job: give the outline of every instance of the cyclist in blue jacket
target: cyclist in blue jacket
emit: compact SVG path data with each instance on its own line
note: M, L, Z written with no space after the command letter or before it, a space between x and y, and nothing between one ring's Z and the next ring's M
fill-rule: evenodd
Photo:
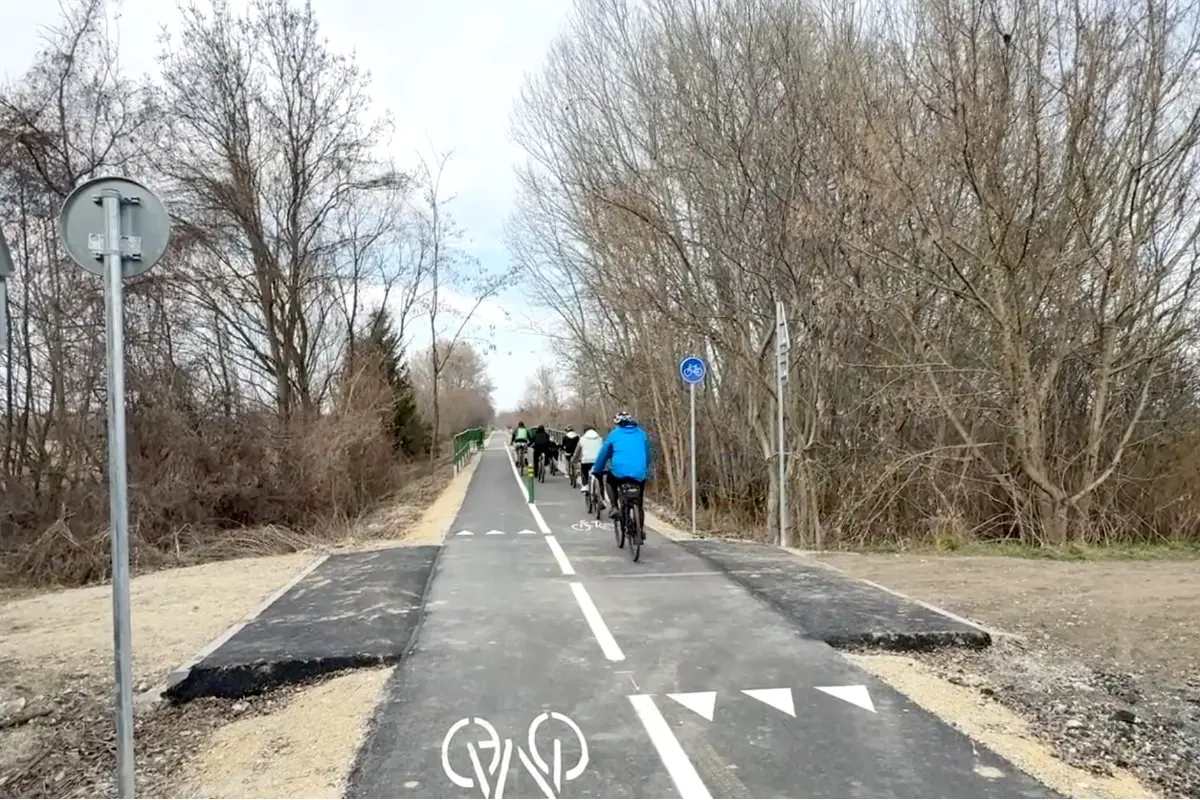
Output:
M614 426L604 441L591 471L602 480L607 469L608 478L605 482L610 505L610 518L614 520L618 516L617 493L619 484L630 483L638 485L637 506L641 506L644 495L645 483L649 475L651 460L651 448L649 437L628 412L621 411L614 418Z

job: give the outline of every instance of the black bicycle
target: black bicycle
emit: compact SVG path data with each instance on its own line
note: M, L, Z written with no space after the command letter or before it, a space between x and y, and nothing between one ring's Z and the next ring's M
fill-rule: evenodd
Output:
M567 464L569 481L572 489L578 488L580 476L579 473L579 465L575 462L573 458L568 457Z
M586 509L588 515L595 513L598 520L600 517L600 510L599 483L589 470L583 474L583 479L587 481L586 490L584 493Z
M621 483L618 487L618 514L614 522L614 530L617 541L618 548L623 548L627 540L630 546L630 553L634 562L639 561L641 548L645 538L642 516L644 512L641 505L639 486L632 483Z
M535 467L536 474L538 481L544 483L545 481L546 464L547 458L545 454L538 454L537 459L537 463Z
M516 454L515 464L518 470L518 473L523 476L526 464L527 446L523 443L518 443L515 448Z

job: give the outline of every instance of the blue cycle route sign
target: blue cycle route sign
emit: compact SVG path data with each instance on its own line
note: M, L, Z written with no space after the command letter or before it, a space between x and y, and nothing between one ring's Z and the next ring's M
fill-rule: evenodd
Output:
M700 357L690 356L685 358L680 362L679 369L680 374L685 383L692 384L700 383L704 379L706 372L705 363Z

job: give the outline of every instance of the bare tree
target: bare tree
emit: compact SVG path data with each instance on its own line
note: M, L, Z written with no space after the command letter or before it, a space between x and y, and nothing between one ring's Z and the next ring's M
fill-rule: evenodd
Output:
M1197 419L1193 319L1196 269L1197 39L1191 3L1149 7L1123 0L1087 4L906 1L871 16L848 4L820 10L793 0L653 0L644 4L602 0L580 7L543 71L525 86L514 133L527 155L509 245L546 308L560 315L582 395L629 408L652 422L667 500L684 500L687 399L674 371L681 355L701 353L711 366L699 399L702 509L770 525L776 517L774 464L786 457L792 521L802 543L815 546L899 538L1023 537L1025 541L1160 537L1184 524L1198 536L1192 513L1148 486L1175 468L1160 448ZM775 301L784 301L793 335L784 455L774 448L773 321ZM743 426L750 438L719 436L732 423Z
M100 0L70 0L28 73L0 91L0 212L19 272L11 282L14 359L0 358L5 380L0 473L0 573L7 579L64 584L105 580L107 573L104 398L103 299L100 283L67 260L55 225L62 198L83 180L118 170L162 188L176 220L174 243L155 270L127 282L125 312L131 532L139 569L245 552L294 549L389 494L412 470L396 446L397 397L403 395L403 364L398 343L430 285L414 179L375 157L389 124L368 114L365 75L322 38L310 7L285 0L260 0L236 14L227 4L185 7L177 40L165 43L161 85L134 80L119 71L115 36ZM368 313L386 304L391 320L387 359L356 358L353 351ZM490 416L486 395L468 416Z
M178 184L178 203L197 254L191 265L195 295L235 336L244 370L270 380L276 411L287 422L297 410L311 415L320 404L325 372L341 361L329 350L344 338L330 323L336 293L332 289L339 259L349 250L351 262L362 259L362 248L376 245L392 220L373 220L373 230L364 233L361 217L348 212L355 204L369 202L372 194L402 190L406 180L371 155L388 126L386 120L366 120L366 77L352 60L331 51L321 38L311 7L295 8L286 0L255 0L245 16L237 16L223 0L208 13L195 4L185 7L179 46L163 54L163 102L174 147L165 152L160 165Z
M435 153L432 160L422 160L421 181L424 202L419 233L423 257L427 260L430 286L423 300L429 327L430 345L428 350L429 366L430 407L435 439L430 454L431 462L436 459L438 451L438 436L443 431L441 399L442 375L479 307L499 290L509 278L507 274L490 274L480 269L476 261L460 248L464 232L447 209L454 198L443 196L442 181L451 153ZM447 307L446 295L450 290L467 299L468 307ZM446 327L443 322L448 311L455 321Z

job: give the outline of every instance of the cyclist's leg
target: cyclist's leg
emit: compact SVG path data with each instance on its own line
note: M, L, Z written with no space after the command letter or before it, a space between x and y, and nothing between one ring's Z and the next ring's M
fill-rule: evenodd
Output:
M580 463L581 485L581 491L586 493L591 487L591 470L593 466L593 463Z
M618 515L618 490L621 479L614 476L609 470L605 472L607 493L610 503L610 519L616 519Z

